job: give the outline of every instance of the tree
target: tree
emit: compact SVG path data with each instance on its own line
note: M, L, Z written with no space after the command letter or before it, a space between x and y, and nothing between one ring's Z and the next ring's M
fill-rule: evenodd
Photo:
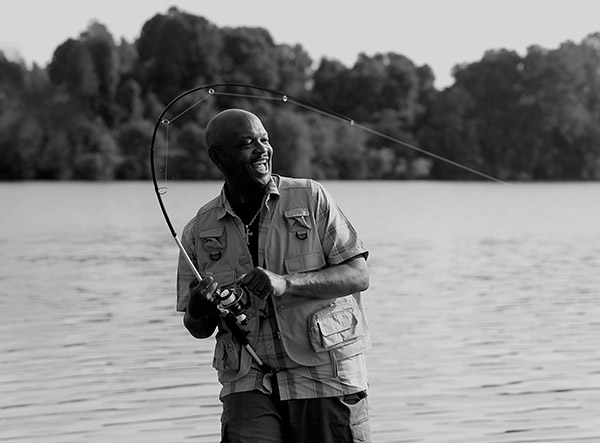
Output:
M281 44L275 48L277 64L279 73L279 83L276 89L293 96L302 98L307 96L313 71L312 67L313 61L305 50L298 44L293 46L285 44Z
M136 42L139 58L139 65L137 71L137 75L142 81L145 93L152 92L165 104L184 91L200 85L213 82L221 73L220 60L223 54L221 41L222 37L220 29L203 18L182 12L173 7L168 11L167 15L157 15L143 25L140 37Z
M48 67L49 76L52 82L61 88L63 92L72 96L76 99L90 103L96 94L100 81L94 69L92 58L88 48L80 41L72 39L68 39L65 43L61 44L56 50Z
M315 73L313 93L318 97L316 101L323 106L350 117L357 121L368 122L376 121L379 115L387 110L395 110L402 119L399 123L408 127L414 124L417 114L419 93L420 89L419 78L415 65L405 57L394 53L386 53L369 57L362 53L352 69L347 69L339 63L334 61L323 60Z
M310 100L320 106L333 109L340 113L344 111L339 106L337 102L342 93L343 81L349 70L339 61L326 58L322 58L318 67L313 76L313 84L311 90Z
M274 149L273 169L282 175L286 175L298 177L309 176L312 171L311 164L314 153L314 148L310 141L310 126L303 115L285 108L273 114L266 125L268 127L269 137Z
M73 152L72 165L72 178L78 180L109 180L114 178L116 168L119 162L118 148L113 137L104 125L99 121L88 120L83 118L76 118L69 127L68 140L72 154Z
M368 170L366 144L366 133L348 124L335 119L309 113L308 119L311 130L311 141L314 151L312 163L313 170L312 177L319 179L354 179L367 178Z
M212 162L208 155L208 149L204 141L205 129L191 120L181 126L177 136L170 139L169 145L168 177L179 180L201 179L205 180L220 178L220 172Z
M105 26L97 22L92 22L81 36L80 40L86 47L90 55L94 73L96 74L97 82L97 87L94 98L93 109L95 114L101 116L105 123L112 127L115 111L114 103L119 79L120 70L119 63L119 55L112 36L108 31Z
M460 88L451 87L441 92L429 110L429 114L419 133L419 147L431 152L436 155L441 157L475 169L482 169L482 160L479 150L479 145L475 125L468 117L468 113L472 107L471 98L467 92ZM437 160L432 163L431 178L436 179L474 179L473 174L444 161Z
M274 42L269 32L262 28L254 28L243 27L239 28L224 28L223 33L223 55L221 63L221 77L228 82L252 84L268 88L275 88L279 86L279 73Z
M117 129L115 140L120 148L120 160L118 166L115 167L115 178L120 179L147 179L150 177L149 160L149 149L153 128L149 121L138 119L132 119Z

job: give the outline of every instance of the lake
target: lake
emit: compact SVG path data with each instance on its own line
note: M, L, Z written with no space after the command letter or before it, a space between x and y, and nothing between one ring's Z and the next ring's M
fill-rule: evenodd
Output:
M599 442L600 432L600 183L524 184L417 182L329 182L323 182L355 225L370 250L371 287L365 294L374 347L367 353L374 442L480 443ZM211 367L213 339L197 341L187 333L175 308L175 271L178 251L160 211L150 182L118 183L0 183L0 335L0 442L142 442L147 443L218 442L220 409L216 373ZM178 233L200 205L219 191L219 182L171 183L164 199Z

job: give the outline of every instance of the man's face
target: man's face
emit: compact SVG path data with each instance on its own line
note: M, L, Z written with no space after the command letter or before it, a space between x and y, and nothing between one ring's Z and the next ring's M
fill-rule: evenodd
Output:
M224 175L227 181L241 191L247 187L255 189L266 186L271 178L273 149L269 143L268 134L259 119L251 114L239 114L225 122L224 133L226 134L221 141L221 146L215 149L213 159Z

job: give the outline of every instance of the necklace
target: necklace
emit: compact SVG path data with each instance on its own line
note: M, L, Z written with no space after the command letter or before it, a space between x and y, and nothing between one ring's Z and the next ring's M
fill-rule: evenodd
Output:
M247 245L250 245L250 238L253 234L250 229L253 223L254 223L261 211L262 207L259 208L259 209L248 224L244 224L244 235L245 241Z

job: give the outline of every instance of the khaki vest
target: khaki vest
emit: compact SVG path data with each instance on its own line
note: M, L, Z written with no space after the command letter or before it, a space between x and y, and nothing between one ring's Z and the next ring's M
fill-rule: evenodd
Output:
M288 295L274 297L275 313L284 348L291 359L300 365L307 366L323 365L359 354L370 347L367 324L360 292L348 296L332 299L313 299ZM268 235L259 237L259 259L266 269L281 274L287 274L317 271L327 266L326 259L320 240L325 226L316 226L315 215L317 205L313 196L315 192L326 198L316 183L306 179L295 179L273 176L280 193L279 198L271 198L261 210L261 229L268 225ZM188 239L194 247L195 260L203 273L211 273L222 288L230 285L253 268L251 255L243 237L243 225L239 218L223 210L221 195L200 209L196 217L186 229L193 224L196 238ZM213 365L218 371L220 381L233 381L247 374L251 364L251 358L247 352L240 352L240 345L221 321L218 334ZM255 347L257 338L259 309L264 308L265 301L251 295L251 307L247 313L248 324L242 328L247 331L249 343Z

